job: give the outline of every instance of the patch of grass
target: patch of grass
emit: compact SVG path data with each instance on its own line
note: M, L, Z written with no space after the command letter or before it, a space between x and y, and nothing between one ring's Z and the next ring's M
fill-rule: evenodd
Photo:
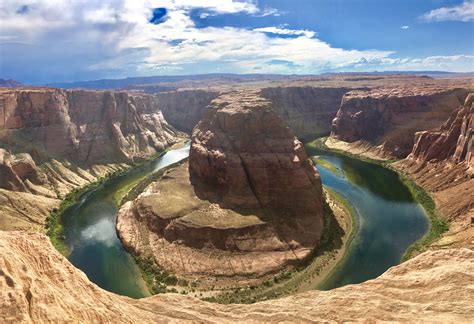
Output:
M429 245L440 238L441 238L442 234L449 230L449 225L447 221L439 216L437 212L435 203L431 197L422 187L417 184L406 175L402 174L401 173L400 178L402 181L409 189L416 201L422 206L430 221L430 227L428 231L424 236L409 247L402 256L401 261L405 261L418 254L426 250Z
M343 171L338 168L332 163L331 162L321 158L317 157L313 157L310 159L314 162L313 163L322 167L337 175L338 176L343 176Z
M142 258L136 257L135 259L138 266L141 272L143 278L148 288L152 294L156 294L163 293L167 292L167 285L176 285L178 281L177 277L162 269L156 265L154 261L150 258Z

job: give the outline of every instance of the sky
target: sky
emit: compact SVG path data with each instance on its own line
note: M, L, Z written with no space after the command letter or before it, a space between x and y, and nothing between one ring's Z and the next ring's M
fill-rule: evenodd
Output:
M0 78L11 78L30 84L139 76L217 73L250 73L315 74L331 72L386 71L439 71L474 72L474 0L208 0L23 0L1 0L0 5Z

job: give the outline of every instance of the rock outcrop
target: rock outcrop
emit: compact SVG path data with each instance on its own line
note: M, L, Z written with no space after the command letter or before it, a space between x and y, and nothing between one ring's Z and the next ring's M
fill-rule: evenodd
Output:
M450 221L450 230L436 245L445 245L474 246L474 227L472 223L474 216L474 107L474 94L470 93L467 97L465 103L453 112L446 122L436 129L416 133L414 147L407 159L397 163L396 166L412 175L422 186L432 192L438 208L442 215Z
M464 105L455 110L451 115L448 120L437 129L419 132L415 133L415 143L412 152L407 159L423 164L450 160L456 164L465 164L469 173L474 173L474 144L473 140L474 128L474 93L470 93L466 99Z
M165 121L160 111L155 97L147 95L132 95L125 92L108 92L52 89L48 88L34 88L30 89L5 89L0 92L2 106L0 110L0 146L13 152L29 153L37 163L53 158L64 159L81 166L88 166L107 163L130 162L137 158L148 156L174 142L176 133Z
M203 118L194 129L189 160L189 169L187 163L168 171L162 179L152 184L134 201L126 203L120 210L117 223L117 230L125 247L136 255L147 257L151 255L158 265L180 276L198 278L201 283L211 280L217 288L223 284L214 278L219 277L238 285L254 282L303 260L318 246L323 228L323 204L321 181L306 154L303 147L283 121L272 109L269 101L258 96L258 92L244 91L232 91L213 100ZM147 234L143 235L143 226L147 227Z
M331 137L348 142L363 141L367 142L378 149L382 155L386 154L397 158L404 158L411 152L413 145L413 139L416 132L440 126L464 100L467 95L468 91L464 89L448 89L444 87L426 86L428 87L400 88L390 88L374 89L367 91L353 91L346 94L343 98L340 109L333 121Z
M312 291L284 298L247 305L237 304L229 305L213 304L191 297L178 294L163 294L136 300L105 291L89 281L85 274L76 268L56 251L44 235L21 232L0 232L0 322L89 322L154 323L162 321L197 322L294 322L331 321L335 322L418 321L452 323L470 322L474 321L474 290L472 286L474 279L474 251L467 249L451 249L426 252L400 265L393 267L378 278L361 284L350 285L329 291Z
M28 191L25 182L28 180L41 185L42 181L39 178L37 168L35 163L29 154L25 153L22 154L12 155L3 149L0 148L0 188L4 188L8 190L17 191Z
M274 208L285 212L321 214L322 207L321 198L321 181L307 156L303 146L296 138L290 129L273 110L270 102L247 91L245 92L235 92L223 95L213 101L213 107L207 111L203 119L194 129L189 161L191 175L203 182L214 187L218 191L224 205L231 208Z

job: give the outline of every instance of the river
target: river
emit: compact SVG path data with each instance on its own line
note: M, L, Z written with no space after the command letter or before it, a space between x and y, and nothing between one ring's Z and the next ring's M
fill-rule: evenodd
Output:
M347 157L322 152L318 152L320 158L332 164L339 172L318 165L319 171L324 185L341 194L355 208L357 215L357 226L353 239L349 245L345 257L320 288L329 289L351 283L356 283L375 278L391 266L399 263L402 255L407 248L428 230L428 222L420 205L414 201L409 191L399 179L396 173L383 167ZM117 204L124 192L124 188L129 188L147 176L188 156L189 146L166 152L163 156L131 170L118 178L110 180L85 195L77 206L66 211L62 218L64 230L65 243L70 252L68 258L75 266L85 272L89 279L106 290L135 298L148 297L149 293L134 260L124 249L116 234L115 225L118 208Z

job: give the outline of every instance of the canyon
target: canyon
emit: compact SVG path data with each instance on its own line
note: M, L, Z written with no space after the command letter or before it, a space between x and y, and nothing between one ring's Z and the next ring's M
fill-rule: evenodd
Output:
M157 107L156 98L141 94L129 94L125 92L109 92L53 89L49 88L5 88L0 90L0 191L2 203L0 207L3 216L0 222L2 229L23 229L34 228L40 231L51 208L58 206L61 198L74 189L95 181L109 173L126 169L128 164L141 161L175 143L181 134L168 125Z
M5 321L55 321L60 320L137 321L269 321L313 320L353 321L370 320L401 321L413 319L414 314L422 314L427 321L460 322L474 319L472 280L474 238L473 225L473 84L470 78L437 79L401 76L342 75L271 80L260 78L235 83L220 80L206 84L197 81L157 84L155 88L129 85L126 91L94 91L23 87L0 89L0 313ZM360 156L390 162L389 166L410 177L432 194L441 216L449 221L449 231L429 246L428 251L392 268L376 279L327 291L313 291L250 305L230 305L210 304L190 296L167 294L135 300L103 291L58 253L43 234L45 219L67 193L153 156L186 137L181 131L193 134L189 161L173 166L160 180L148 185L138 197L122 205L116 227L125 248L138 256L152 258L167 269L194 280L212 275L231 278L246 285L258 282L306 257L318 246L323 227L321 182L299 141L331 134L325 145ZM223 260L235 254L244 260L241 267L222 267ZM282 221L272 222L275 207L286 216ZM222 254L212 261L209 252Z

